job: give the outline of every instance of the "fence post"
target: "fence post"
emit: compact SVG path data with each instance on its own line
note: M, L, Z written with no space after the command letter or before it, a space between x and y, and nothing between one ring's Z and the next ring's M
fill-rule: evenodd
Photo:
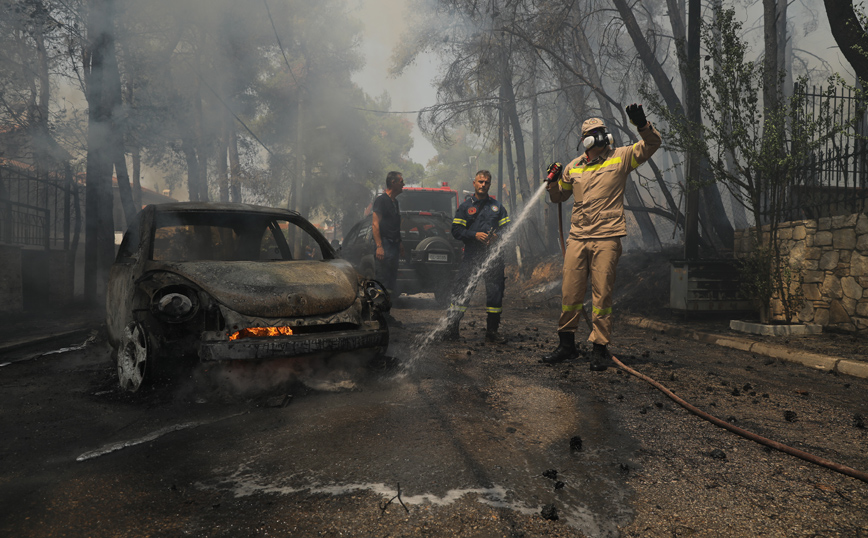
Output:
M74 189L72 171L69 162L64 162L64 172L66 184L64 191L63 220L63 247L64 251L68 251L70 242L70 217L71 189Z

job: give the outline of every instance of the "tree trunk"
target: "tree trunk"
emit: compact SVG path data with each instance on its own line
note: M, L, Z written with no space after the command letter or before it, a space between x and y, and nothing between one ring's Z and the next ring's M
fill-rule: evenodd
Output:
M531 192L528 184L524 137L518 114L514 89L512 83L512 69L505 63L506 68L502 70L502 76L501 83L504 90L501 104L504 108L508 124L512 129L515 148L515 166L517 170L518 187L522 198L522 206L529 202ZM510 165L510 173L515 171ZM518 206L514 206L514 211L518 211ZM514 162L510 158L509 163Z
M132 190L130 184L130 178L126 162L124 147L122 143L117 143L117 137L113 135L112 160L114 165L125 222L122 228L125 230L130 224L134 222L138 212L132 198Z
M531 108L532 150L531 166L532 174L532 184L531 189L535 191L541 183L541 167L542 169L541 156L540 125L539 116L537 92L535 83L532 81L536 79L535 73L532 77L531 88L532 95ZM534 213L534 219L537 223L544 224L544 213L545 206L538 203L539 211Z
M221 137L221 140L217 147L216 162L216 167L219 195L219 200L222 202L229 202L229 182L227 160L227 147L224 142L226 139Z
M50 92L49 65L48 54L45 47L44 28L44 21L40 15L35 22L32 35L37 49L37 58L36 73L38 80L38 93L34 97L29 116L31 138L36 166L37 176L43 173L42 168L56 168L60 164L56 161L52 150L54 146L49 129L49 114ZM38 13L44 13L45 9L41 1L37 1Z
M226 122L229 140L228 145L229 168L230 176L230 185L229 194L231 202L242 203L241 186L241 180L240 176L241 170L238 151L237 134L234 123L233 118L228 117ZM225 112L229 117L229 111Z
M87 39L83 53L83 60L88 106L87 158L86 171L86 225L84 295L88 302L99 303L114 255L114 232L112 208L111 155L111 109L107 95L105 60L107 52L113 45L112 26L113 0L91 0L87 7L86 31Z
M779 70L778 62L777 9L777 0L763 0L764 46L763 73L764 77L763 92L763 104L766 111L777 109L778 104ZM768 118L770 114L766 113L763 117Z
M136 208L143 208L141 186L141 151L139 145L134 145L132 148L132 174L133 200Z
M784 76L782 91L782 96L789 97L793 95L792 56L792 40L789 36L788 29L788 0L777 0L777 21L778 57L777 64L779 69L783 70Z
M195 145L195 153L198 159L197 175L195 185L198 194L197 200L204 202L209 202L209 196L207 178L207 157L208 153L206 149L204 127L204 118L202 104L201 83L197 80L196 91L194 97L194 111L195 115L193 144Z
M862 27L854 9L853 0L824 0L825 7L828 20L833 21L830 25L832 34L841 52L853 68L857 77L865 84L868 80L868 58L863 51L868 51L868 34Z
M131 136L131 142L132 180L132 195L134 207L138 210L142 209L141 176L141 149L139 144L136 140L135 136ZM133 85L134 87L133 76L127 71L127 82L125 89L126 100L130 108L135 108Z
M513 214L517 214L519 210L518 207L515 176L515 166L512 153L512 143L510 133L510 121L507 114L505 114L503 135L504 139L504 157L507 170L509 185L509 190L510 210Z
M195 144L193 143L191 134L182 137L182 151L184 152L187 168L188 197L189 201L200 201L199 196L199 189L197 183L200 177L199 170L199 160L196 153Z
M111 157L116 173L119 196L125 220L123 230L133 222L138 210L134 202L125 157L125 147L124 142L125 130L119 118L114 118L114 111L122 107L122 91L119 67L114 45L106 50L104 61L106 80L106 93L105 97L108 101L110 107L111 121L111 130L110 147Z
M498 172L497 170L498 179L497 199L503 201L503 163L504 135L503 137L504 129L504 118L502 108L498 108Z
M689 0L687 54L684 77L688 80L688 92L686 96L687 108L687 120L698 126L701 122L701 115L699 89L700 71L699 53L700 49L700 25L701 21L700 10L701 4L700 0ZM696 185L700 180L699 156L690 151L687 156L686 176L687 202L685 230L685 241L684 258L690 260L699 258L699 189Z
M672 110L683 114L684 109L673 88L670 80L651 50L632 12L627 5L625 0L613 0L622 18L641 59L651 75L667 106ZM688 112L686 117L697 125L701 124L701 115L698 96L700 31L701 13L701 3L696 0L690 0L689 5L687 60L690 65L683 75L688 81L688 104L692 98L696 101L696 108ZM702 191L707 200L705 206L715 212L704 215L704 219L709 225L705 231L718 237L708 238L713 245L731 245L733 236L732 224L727 219L725 211L720 211L723 207L719 191L715 188L703 188ZM702 178L710 178L710 171L705 156L687 155L689 181L698 181ZM698 256L698 215L694 218L688 214L686 237L686 249L693 258ZM700 208L699 193L688 185L688 207Z
M227 160L227 156L229 141L228 128L225 115L221 124L221 132L217 142L217 149L215 159L218 187L220 202L229 202L229 182Z
M304 127L304 104L302 92L299 89L296 103L297 107L297 111L296 138L294 150L294 171L292 195L292 207L299 213L304 214L304 176L305 168L304 139L303 135ZM292 247L297 256L301 256L303 246L300 234L295 234L295 236Z
M651 50L632 11L628 6L625 0L612 0L618 10L640 58L651 75L667 106L672 110L683 114L683 107L672 85L669 77Z

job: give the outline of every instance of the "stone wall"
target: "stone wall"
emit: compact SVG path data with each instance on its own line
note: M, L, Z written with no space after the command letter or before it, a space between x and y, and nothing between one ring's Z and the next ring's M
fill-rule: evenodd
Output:
M804 301L798 313L799 321L816 323L820 325L850 332L868 333L868 214L856 214L782 223L778 232L781 251L793 273L796 280L800 283ZM749 229L736 231L735 252L737 258L750 251L752 242ZM772 319L783 319L782 308L779 300L772 304Z

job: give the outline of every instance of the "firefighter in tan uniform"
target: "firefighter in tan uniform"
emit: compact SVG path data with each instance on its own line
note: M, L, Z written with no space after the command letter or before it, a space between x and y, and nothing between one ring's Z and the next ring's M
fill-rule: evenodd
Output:
M588 278L592 289L592 330L588 340L594 345L589 367L593 371L604 371L610 355L607 348L612 330L612 292L616 274L616 268L621 252L621 238L627 234L623 200L628 174L651 157L661 144L661 134L648 122L641 105L634 104L627 107L627 115L637 128L642 140L630 146L612 148L612 135L607 133L603 120L598 118L587 119L582 126L582 138L577 149L586 153L567 164L560 178L559 162L549 166L551 180L547 187L552 202L562 202L574 196L574 203L571 218L571 225L563 267L562 310L558 325L559 345L552 353L543 357L543 363L554 363L575 358L580 354L575 342L575 333L581 319Z

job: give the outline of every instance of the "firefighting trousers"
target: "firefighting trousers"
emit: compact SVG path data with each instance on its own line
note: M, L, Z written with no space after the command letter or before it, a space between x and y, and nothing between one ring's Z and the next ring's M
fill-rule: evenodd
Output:
M575 332L583 317L582 311L589 278L592 292L592 313L591 317L593 329L588 339L592 343L607 345L612 331L612 293L616 275L616 267L622 251L620 237L613 238L581 240L571 239L567 245L563 269L562 300L562 311L558 324L558 332Z
M452 291L452 300L449 310L450 318L457 320L461 318L466 310L477 284L477 279L469 289L470 281L478 270L485 257L484 255L468 256L466 254L459 267ZM502 304L505 287L504 263L502 258L493 260L490 265L481 275L481 279L485 281L486 297L486 310L490 316L495 315L499 317L502 312Z

